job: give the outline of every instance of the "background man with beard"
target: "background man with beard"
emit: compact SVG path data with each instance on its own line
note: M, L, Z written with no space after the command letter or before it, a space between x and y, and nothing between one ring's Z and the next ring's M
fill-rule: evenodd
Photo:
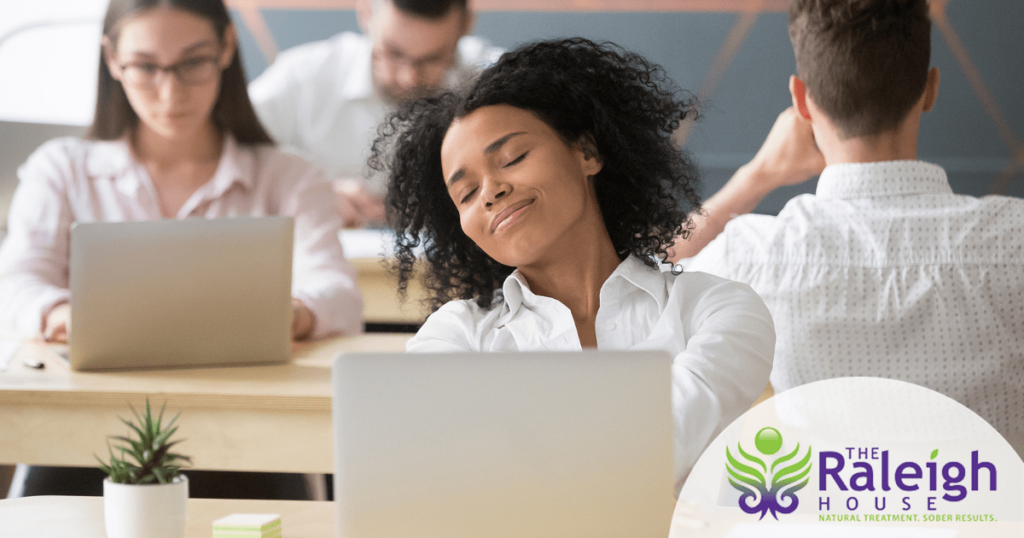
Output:
M283 52L272 65L250 84L250 96L261 121L276 142L301 154L333 178L339 209L348 227L383 223L383 182L372 177L364 179L366 159L378 125L390 108L402 100L425 96L450 86L496 60L502 51L479 38L468 36L475 19L465 0L358 0L356 10L362 34L344 32L324 41L303 44Z

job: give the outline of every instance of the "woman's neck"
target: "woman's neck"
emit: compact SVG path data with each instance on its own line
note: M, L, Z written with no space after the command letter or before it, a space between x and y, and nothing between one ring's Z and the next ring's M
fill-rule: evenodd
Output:
M223 135L211 122L207 122L198 132L189 137L177 138L170 138L164 137L142 124L134 131L131 137L131 144L139 160L161 167L170 167L178 164L193 163L204 163L219 160L223 143Z
M146 170L154 188L162 217L167 218L177 217L182 208L198 189L212 178L218 166L223 147L223 135L210 123L189 137L180 139L167 139L142 125L131 136L131 144L138 160Z
M596 222L586 222L574 228L582 233L566 233L564 244L552 249L553 255L535 263L518 268L535 294L554 298L568 307L576 320L581 342L586 347L585 334L593 330L593 323L600 305L600 291L603 284L621 263L599 213ZM587 323L585 330L581 330L581 323Z

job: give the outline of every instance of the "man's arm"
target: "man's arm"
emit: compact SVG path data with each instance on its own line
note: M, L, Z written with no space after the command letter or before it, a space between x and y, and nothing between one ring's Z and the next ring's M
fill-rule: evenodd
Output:
M820 173L825 165L824 158L816 146L810 123L803 119L791 106L779 115L761 148L750 162L740 168L718 192L703 203L703 212L690 215L696 226L688 239L677 238L676 244L670 251L669 259L674 263L681 259L694 256L723 231L726 225L733 216L749 213L771 192L779 187L801 183Z
M353 178L339 178L331 182L335 196L336 206L343 219L344 228L362 228L368 226L381 226L385 224L386 216L386 210L383 197L368 190L364 180Z

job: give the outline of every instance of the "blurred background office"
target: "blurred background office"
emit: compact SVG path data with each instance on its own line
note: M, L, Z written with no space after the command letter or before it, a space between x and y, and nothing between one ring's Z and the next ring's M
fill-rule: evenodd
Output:
M536 39L575 35L615 42L664 66L679 86L700 96L703 118L680 133L701 167L705 182L702 195L711 196L738 167L752 158L777 116L791 102L786 83L795 66L787 31L787 0L470 0L478 15L474 33L505 49ZM1019 86L1024 79L1024 33L1024 3L1017 0L932 0L932 65L940 67L942 78L936 108L922 118L919 157L945 167L955 192L977 196L993 193L1024 197L1024 104ZM5 232L9 202L17 182L16 169L43 141L61 135L81 135L92 118L100 25L107 0L0 0L0 237ZM227 0L237 25L246 73L251 81L271 63L278 52L306 42L324 39L343 31L359 31L353 0ZM756 211L775 214L794 194L814 191L813 182L776 191L762 202Z

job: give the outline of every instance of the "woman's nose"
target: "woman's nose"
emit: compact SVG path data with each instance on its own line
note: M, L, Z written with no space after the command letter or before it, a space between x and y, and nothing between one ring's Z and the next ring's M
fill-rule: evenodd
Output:
M180 99L183 92L187 91L184 84L171 72L164 71L156 81L158 94L163 101L176 101Z
M488 207L489 207L495 203L500 199L508 195L512 192L512 185L506 182L495 180L485 180L484 184L482 187L482 198Z

